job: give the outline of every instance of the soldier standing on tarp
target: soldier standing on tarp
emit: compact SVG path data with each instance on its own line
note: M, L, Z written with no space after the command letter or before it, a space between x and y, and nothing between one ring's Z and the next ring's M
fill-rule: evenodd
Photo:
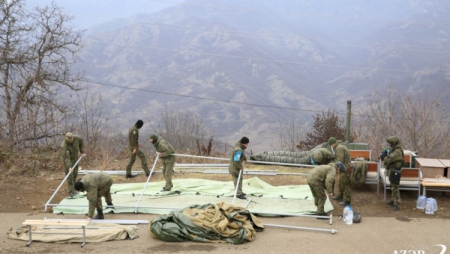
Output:
M107 208L114 208L112 203L111 192L110 190L113 183L113 180L111 176L105 173L101 172L102 173L97 173L85 175L82 179L75 183L75 190L83 192L86 191L87 193L87 198L89 202L89 207L88 216L87 220L90 221L94 214L95 209L97 209L97 215L94 219L104 219L103 208L102 202L101 198L104 197L107 204Z
M391 148L389 151L385 150L380 157L383 161L386 169L386 176L389 177L390 182L391 186L391 201L386 203L391 206L391 211L396 211L399 209L400 199L399 184L400 178L394 180L392 177L394 174L396 172L401 175L401 169L403 165L404 159L404 153L403 148L400 141L398 137L394 136L387 137L387 142Z
M307 182L310 188L312 194L314 198L314 203L317 208L315 215L321 216L325 216L327 215L324 210L324 206L327 198L325 191L325 189L330 197L334 196L332 187L334 183L336 174L336 169L341 169L345 167L339 162L335 164L331 163L328 165L321 165L317 166L311 170L307 177Z
M336 200L340 200L339 205L344 205L342 206L350 205L351 201L351 192L349 174L350 173L351 161L350 154L348 149L342 141L337 140L333 137L331 137L328 142L330 146L335 152L335 160L340 162L345 166L343 171L338 170L339 179L339 183L338 194L331 199Z
M66 176L71 170L72 174L68 176L67 181L69 192L70 197L77 195L77 193L74 188L74 184L76 179L78 175L78 165L72 169L72 166L77 162L78 158L84 156L84 150L83 139L76 135L74 135L70 132L67 132L64 139L61 144L60 151L60 158L64 165L65 169Z
M242 183L243 179L242 175L241 178L239 182L238 182L240 171L243 170L243 162L248 160L247 159L244 152L244 150L248 147L249 141L250 140L246 137L242 137L241 140L236 143L233 151L231 157L229 164L229 171L232 176L235 189L237 185L237 197L241 199L246 199L246 195L242 190Z
M176 156L172 154L176 153L170 143L160 137L156 135L150 135L150 141L154 146L162 161L163 165L162 172L166 182L164 188L163 186L162 191L169 191L173 188L172 178L174 171L174 165L176 161Z
M147 176L148 177L150 173L148 166L146 157L145 154L138 148L142 145L140 144L139 143L139 129L143 127L144 122L142 120L138 120L129 130L129 149L131 154L130 157L129 162L126 168L126 178L131 178L135 177L135 176L131 174L132 167L135 162L136 158L137 155L141 161L142 167L144 170Z

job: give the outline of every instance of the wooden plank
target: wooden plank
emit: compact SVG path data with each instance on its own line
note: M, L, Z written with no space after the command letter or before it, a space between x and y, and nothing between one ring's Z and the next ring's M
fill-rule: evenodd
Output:
M378 164L376 163L368 163L368 166L367 171L370 172L377 172L378 170Z
M417 162L423 167L429 167L442 168L446 167L441 163L441 161L437 159L421 158L416 158L416 162Z
M410 163L411 161L411 155L409 154L404 154L404 163Z
M26 220L21 224L26 225L38 225L57 226L86 226L90 223L86 220L86 221L62 221L58 221L40 220Z
M418 178L419 176L419 170L416 168L402 168L402 177L409 177L414 178L412 177Z
M422 182L422 186L429 187L450 187L450 183L444 183L428 182Z
M440 162L446 167L450 167L450 160L443 159L439 159Z

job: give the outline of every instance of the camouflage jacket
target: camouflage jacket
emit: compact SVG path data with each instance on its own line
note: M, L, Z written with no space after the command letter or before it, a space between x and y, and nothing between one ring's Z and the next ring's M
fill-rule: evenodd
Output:
M87 191L87 198L89 202L89 208L88 217L92 218L94 214L95 209L97 205L97 198L102 198L98 196L98 191L103 191L111 186L113 180L111 176L105 173L101 172L101 173L90 174L86 175L80 180L83 184L83 191Z
M139 130L134 124L129 130L129 135L128 133L129 141L129 147L130 151L132 151L139 148Z
M74 163L78 160L80 154L84 154L84 148L83 139L76 135L73 136L74 139L72 143L69 142L65 139L62 141L60 149L60 156L61 160L66 168L68 168L72 167Z
M390 152L389 156L385 157L384 160L384 165L387 170L394 169L401 169L403 165L404 157L403 147L402 147L401 143L398 143L394 148L394 150Z
M229 170L235 172L243 169L243 162L248 160L247 159L244 151L246 148L239 140L235 145L235 146L231 155L230 161L229 164Z
M322 159L320 161L316 161L317 164L320 165L325 165L331 163L335 161L335 155L328 150L329 149L324 148L320 148L313 152L313 153L317 151L321 153L322 157L321 155ZM314 158L314 155L313 156Z
M175 152L173 148L170 143L160 137L159 136L157 140L154 144L156 151L160 153L160 158L163 160L175 160L175 156L173 155Z
M311 170L307 177L307 180L308 184L315 185L324 185L328 193L333 193L333 186L335 181L336 173L336 169L331 166L327 165L319 165L321 166L317 166Z
M349 151L346 145L341 142L343 141L339 141L338 140L337 145L335 148L335 160L336 162L339 161L343 163L347 170L349 168L351 164L351 160Z

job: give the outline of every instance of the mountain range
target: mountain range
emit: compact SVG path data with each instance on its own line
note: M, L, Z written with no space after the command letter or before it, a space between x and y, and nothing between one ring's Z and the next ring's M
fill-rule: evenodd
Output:
M125 130L139 118L155 126L165 109L191 112L202 117L207 126L216 132L217 136L232 144L242 136L249 136L255 151L270 149L275 142L279 133L278 123L295 120L306 127L317 113L330 109L345 115L346 101L350 100L362 110L370 93L391 84L400 90L445 98L449 96L450 78L450 2L435 0L366 1L362 0L312 1L204 0L187 0L153 13L135 15L90 27L85 36L85 47L81 54L83 61L76 66L84 72L89 85L98 87L101 92L108 118L117 119L114 125ZM449 110L450 104L443 100Z

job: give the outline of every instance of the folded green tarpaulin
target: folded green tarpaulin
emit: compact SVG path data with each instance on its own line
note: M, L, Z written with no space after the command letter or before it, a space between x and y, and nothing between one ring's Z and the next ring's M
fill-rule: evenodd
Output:
M263 231L263 225L260 220L246 209L242 207L222 202L217 204L193 205L181 210L173 211L169 214L160 216L151 221L150 228L151 235L156 238L168 242L182 242L186 241L205 242L217 242L239 244L254 240L256 236L256 231Z

